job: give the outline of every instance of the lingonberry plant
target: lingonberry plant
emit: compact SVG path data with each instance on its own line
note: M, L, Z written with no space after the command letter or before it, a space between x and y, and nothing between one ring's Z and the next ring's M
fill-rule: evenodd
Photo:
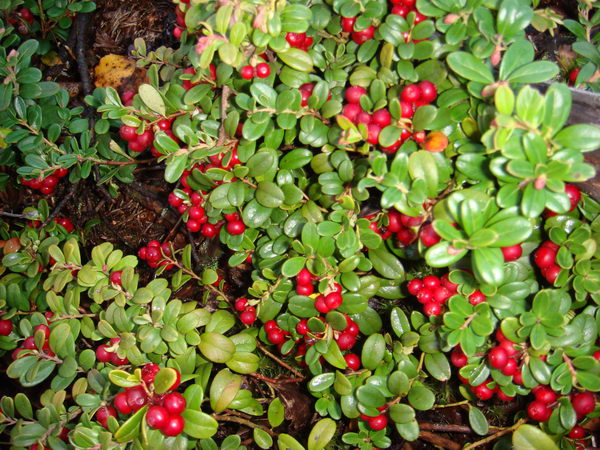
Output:
M367 0L328 2L175 1L177 47L150 49L138 38L132 55L148 75L135 91L102 87L85 98L87 110L98 113L93 126L61 88L32 66L40 41L2 36L0 104L2 163L16 168L17 179L7 172L2 179L51 195L62 178L74 183L93 175L117 195L118 182L132 182L140 160L157 164L166 183L165 202L179 214L190 243L146 239L135 257L107 242L88 248L85 227L78 228L66 217L51 214L46 200L1 224L0 345L10 363L6 375L25 388L44 386L39 399L20 394L2 397L0 423L16 448L148 448L161 447L319 449L327 448L388 448L394 441L424 439L437 446L449 443L427 434L422 419L432 409L461 406L473 433L487 437L466 446L470 449L496 441L498 448L572 449L587 445L600 384L598 332L600 204L573 184L591 179L595 173L584 154L600 148L600 127L567 123L573 102L568 86L554 82L542 93L531 85L553 80L560 72L556 63L534 59L535 49L524 33L529 25L553 31L553 17L528 1ZM298 407L283 394L285 384L296 384L305 405L310 397L317 416L307 436L286 429ZM199 243L221 244L222 263L238 270L239 281L198 255ZM490 428L492 402L514 404L519 412ZM226 437L218 430L225 422L253 432ZM141 273L152 268L155 278L142 283ZM31 15L17 11L27 24Z

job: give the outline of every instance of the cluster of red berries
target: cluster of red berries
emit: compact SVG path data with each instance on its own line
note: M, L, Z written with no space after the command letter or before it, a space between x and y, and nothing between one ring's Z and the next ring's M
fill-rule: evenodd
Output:
M366 42L374 37L375 31L378 29L372 25L371 25L365 29L356 31L354 28L357 17L341 17L341 27L344 32L351 33L352 39L356 44L360 45Z
M549 240L542 243L540 247L536 251L533 259L535 264L541 271L542 276L551 284L554 284L561 270L560 266L556 265L556 257L560 246Z
M7 20L8 23L12 25L16 25L18 32L23 35L27 34L29 32L29 28L33 25L34 20L34 16L32 12L29 8L23 7L16 10L14 15L10 15Z
M248 299L243 297L236 299L234 306L236 311L240 312L240 318L241 322L247 325L253 324L256 320L256 310L254 306L248 305Z
M419 226L423 222L424 218L422 217L414 217L406 215L394 210L388 212L385 216L387 220L387 225L380 225L381 219L382 217L377 213L364 216L371 221L369 228L373 231L380 235L383 239L387 239L395 235L397 241L403 246L408 246L416 239L416 235L414 228Z
M346 328L340 332L334 332L334 338L338 346L341 351L347 351L351 349L355 346L360 331L358 326L348 315L344 314L346 321ZM310 332L307 319L301 319L296 326L296 332L304 338L296 341L298 345L296 357L301 357L305 355L307 348L317 343L320 337ZM343 356L350 370L357 371L361 366L361 361L359 356L353 353L348 353ZM322 315L316 317L323 322L326 320ZM304 364L303 360L301 363Z
M189 80L183 80L183 87L186 91L200 84L205 84L209 81L199 81L194 83ZM217 77L216 72L216 66L212 62L209 66L210 79L215 82ZM195 76L197 71L193 68L187 68L183 70L183 74Z
M451 282L448 277L448 274L444 274L441 278L433 275L428 275L421 279L416 278L408 282L407 288L409 293L417 298L418 302L423 304L423 312L429 316L436 316L441 314L448 299L457 293L458 285ZM473 302L470 297L471 304Z
M50 348L49 343L49 339L51 331L49 327L43 323L34 327L32 336L25 338L21 346L12 351L12 359L15 360L30 353L27 350L37 350L37 347L35 343L35 333L41 330L44 335L44 339L41 352L52 357L56 355ZM3 331L6 332L10 327L10 330L7 335L12 331L12 323L13 322L4 320L0 321L3 325ZM6 322L10 322L9 326Z
M243 66L240 70L240 74L244 79L249 80L255 77L261 78L265 78L269 77L271 73L271 69L269 64L263 62L258 64L254 67L251 65L247 65Z
M184 10L180 9L179 5L175 5L176 20L177 26L173 30L173 36L177 39L181 39L183 32L187 26L185 22L185 16L186 12Z
M187 200L176 195L174 191L169 194L168 199L169 204L178 210L181 215L187 213L187 217L186 227L192 232L196 232L201 230L203 225L209 221L203 206L204 198L201 193L195 192L188 188L184 188L184 191L187 195ZM211 228L209 234L211 237L217 234L212 235L213 231Z
M545 422L549 420L553 410L559 397L551 388L545 385L539 385L532 389L535 399L528 405L527 410L528 416L532 419L541 422ZM573 408L576 414L577 420L581 420L595 410L595 398L592 392L586 391L584 392L578 392L570 396L570 400ZM570 432L574 435L569 437L576 439L581 439L585 434L584 430L579 426L575 426Z
M300 33L288 32L285 39L291 47L307 51L314 41L312 37L306 35L306 33Z
M388 419L386 414L387 410L387 405L382 406L376 409L382 413L377 416L369 416L364 414L360 414L360 418L365 421L370 428L375 431L379 431L385 429L388 423Z
M119 357L116 351L121 338L111 338L108 344L99 345L96 349L95 353L96 355L96 359L100 362L105 363L109 362L116 366L121 366L130 363L126 357L122 358Z
M36 190L45 195L51 195L54 191L57 185L61 179L68 175L68 170L64 168L60 168L45 177L42 177L29 180L22 178L20 180L21 184L30 188Z
M140 134L137 133L137 129L138 128L126 125L122 125L119 130L119 134L124 140L128 142L128 147L131 151L136 152L142 152L152 146L154 139L154 133L151 128L147 128Z
M169 393L161 394L153 393L153 381L160 369L157 364L151 363L145 365L142 369L142 384L127 388L115 396L113 403L114 407L109 405L101 407L96 413L96 420L107 429L109 416L117 418L117 411L123 415L128 415L136 412L146 405L150 405L146 414L146 422L150 428L160 430L165 436L177 436L184 430L185 422L181 414L186 410L186 400L179 392L171 392L178 388L180 383L180 373L175 368L176 379L172 386L168 389Z
M146 261L150 267L155 268L161 266L167 266L166 270L172 269L174 263L170 263L165 257L169 257L172 256L170 245L168 242L162 243L156 240L151 240L145 247L141 247L138 251L138 257L141 259Z

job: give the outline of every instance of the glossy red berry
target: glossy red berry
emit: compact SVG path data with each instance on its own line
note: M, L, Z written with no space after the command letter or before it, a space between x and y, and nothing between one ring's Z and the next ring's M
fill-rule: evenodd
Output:
M372 122L378 126L383 129L391 124L392 117L387 109L382 109L375 111L372 115Z
M234 221L227 223L226 229L229 234L234 235L238 235L243 234L246 228L245 224L241 221Z
M144 365L141 372L142 372L142 379L147 385L152 384L156 375L160 370L160 368L157 364L153 363L149 363Z
M120 392L120 393L116 395L113 401L114 406L117 410L120 413L126 415L131 413L132 411L130 406L128 405L126 392Z
M279 328L276 321L274 320L270 320L264 323L264 328L266 332L268 332L274 329L278 329Z
M425 247L430 247L438 243L441 239L440 237L434 229L432 224L425 224L421 229L419 236L422 243Z
M543 270L543 274L546 279L550 284L554 284L554 283L558 277L561 271L561 269L558 265L554 264Z
M142 386L138 385L127 389L126 392L126 397L127 403L133 412L137 411L143 407L148 401L147 394Z
M309 296L314 292L314 288L312 284L298 284L296 287L296 293L299 295L305 296Z
M95 354L96 352L96 359L100 362L101 362L105 363L110 361L113 354L113 353L106 350L110 347L107 345L101 345L96 348Z
M343 298L341 294L336 292L332 292L325 296L325 302L329 310L334 310L341 306L343 302Z
M131 141L137 138L136 128L130 126L124 125L119 129L119 133L120 137L127 141Z
M407 286L408 292L412 295L416 296L423 288L423 282L419 279L414 279L408 282Z
M361 367L361 363L360 358L357 354L349 353L344 356L345 361L346 361L347 366L348 364L349 369L356 371L357 370Z
M351 334L346 332L343 332L338 336L337 341L339 348L343 351L351 349L355 344L356 342L356 337Z
M120 286L122 282L121 278L122 276L122 271L115 271L111 273L109 277L110 282L116 285L118 285Z
M325 314L330 310L325 300L325 296L321 295L319 295L315 300L315 301L314 305L316 310L320 313Z
M387 417L384 415L380 415L378 416L369 418L368 422L369 426L372 430L377 431L385 429L387 425L388 421Z
M240 319L242 323L249 325L255 322L256 318L256 313L251 311L245 311L240 314Z
M432 289L439 286L440 284L440 280L438 277L431 275L427 275L429 276L424 277L422 281L423 281L423 286L426 288Z
M420 92L420 100L426 103L430 103L434 101L437 97L437 90L436 85L429 81L421 81L418 85Z
M271 69L268 63L259 63L256 67L256 73L259 78L265 78L269 77L271 73Z
M542 422L546 422L550 418L552 411L545 403L536 400L529 404L527 408L527 413L530 418L537 421Z
M488 400L492 398L494 394L494 391L488 387L488 383L483 383L483 384L473 387L472 390L475 396L479 398L481 400Z
M506 364L501 370L502 373L507 376L513 376L517 371L518 365L517 367L517 362L513 359L509 358Z
M460 347L455 347L451 353L450 358L452 365L458 368L460 368L466 366L468 362L468 359L466 355L465 355Z
M430 302L425 304L424 303L423 312L428 316L436 316L441 314L442 313L442 309L441 305L437 303Z
M574 395L571 400L572 405L576 413L579 418L583 417L595 410L595 399L594 395L590 392L581 392Z
M166 395L163 400L163 405L170 415L179 415L185 410L186 406L186 400L181 394L176 392L173 392Z
M491 349L488 354L488 361L492 367L497 369L501 369L505 367L508 361L508 356L506 352L502 347L498 346Z
M347 88L344 95L347 102L351 104L359 104L361 96L368 94L367 93L366 89L360 86L353 86L348 88Z
M283 330L277 329L272 329L267 333L267 337L268 341L275 345L282 344L285 340L285 336L282 331Z
M170 416L164 426L161 430L166 436L176 436L180 434L183 430L185 425L184 419L179 415Z
M4 320L0 320L0 336L9 336L13 329L13 325L12 321L7 319L2 319Z
M117 411L111 406L107 405L101 407L96 411L95 416L96 420L105 428L108 429L108 420L110 416L117 418Z
M401 92L400 97L401 100L408 103L413 103L418 101L421 97L421 91L418 85L414 84L411 84L404 87Z
M571 204L569 211L573 211L577 206L579 202L581 199L581 193L579 189L575 186L571 184L566 184L565 187L565 192L566 192L568 196L570 201L570 206Z
M486 297L481 291L477 290L476 289L469 297L469 301L473 306L477 305L486 301Z
M245 310L248 302L249 301L245 298L240 298L238 299L237 299L234 306L236 310L241 312Z
M550 388L546 386L542 386L535 391L534 395L537 400L547 404L553 403L558 397L556 393Z
M537 266L542 269L549 267L555 263L556 252L551 249L547 247L542 246L535 252L534 257L534 261Z
M301 321L296 324L296 330L298 334L303 335L307 334L309 330L306 319L302 319Z
M29 336L31 337L27 337L23 342L23 348L26 349L32 350L36 349L36 347L35 340L33 336Z
M356 17L342 17L341 20L341 26L343 31L346 32L353 32L354 30L354 25L356 21Z
M164 407L160 406L151 406L148 410L146 414L146 421L149 427L153 429L162 429L166 425L169 418L169 413Z
M568 435L569 438L574 439L581 439L585 437L585 430L582 426L578 425L575 425L571 430Z
M522 255L522 248L520 244L517 244L512 246L506 247L502 247L501 250L503 254L504 260L505 262L509 262L518 260Z
M216 236L218 234L218 230L216 226L212 224L208 223L204 223L201 228L201 233L204 237L208 238L212 238Z
M240 74L244 79L249 80L253 78L254 76L254 68L250 65L246 65L245 67L244 65L240 71Z

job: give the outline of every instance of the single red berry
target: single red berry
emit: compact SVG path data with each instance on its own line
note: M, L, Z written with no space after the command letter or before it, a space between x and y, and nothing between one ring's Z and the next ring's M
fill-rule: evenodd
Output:
M122 271L115 271L110 274L109 279L111 283L121 286L122 281L121 280L122 275Z
M191 206L188 210L188 214L190 218L197 221L201 219L205 216L205 211L203 207L201 206Z
M215 228L215 225L208 223L204 223L201 229L201 233L204 237L208 238L212 238L214 237L218 234L218 230L216 226Z
M343 302L343 298L341 294L336 292L330 292L325 298L325 302L329 310L334 310L341 306Z
M337 341L339 348L343 351L351 349L355 344L356 342L356 337L350 334L350 333L343 332L338 336Z
M346 32L353 32L354 30L354 25L356 21L356 17L342 17L341 20L341 26L343 31Z
M240 74L244 79L249 80L253 78L254 76L254 68L250 65L246 65L245 67L244 65L240 71Z
M585 430L582 426L578 425L575 425L568 434L569 438L576 439L581 439L585 437Z
M298 48L304 45L304 42L306 38L306 34L304 33L298 33L288 32L286 35L286 40L289 44L291 46L295 48Z
M23 348L26 349L32 350L36 349L36 347L35 340L33 336L29 336L31 337L27 337L23 342Z
M446 288L442 286L439 286L433 289L432 298L434 302L442 304L445 303L448 298L452 295L450 291Z
M201 225L199 221L195 220L196 219L189 218L187 222L186 223L186 228L191 232L198 232L201 228L202 225Z
M111 406L107 405L101 407L96 411L95 416L96 420L105 428L108 429L108 418L111 416L117 419L117 411Z
M120 413L126 415L131 413L132 411L130 406L128 405L127 400L127 396L126 392L120 392L120 393L116 395L113 401L114 406L117 410Z
M344 332L348 333L354 336L356 336L359 334L360 330L358 326L355 322L349 322Z
M360 357L358 355L351 353L349 353L344 356L344 358L347 364L350 369L355 371L359 369L361 365Z
M255 322L256 318L256 313L251 311L245 311L240 314L240 319L242 323L249 325Z
M501 388L498 386L497 385L495 392L497 397L501 400L505 402L509 402L513 400L514 398L514 396L509 396L503 392Z
M417 295L417 298L420 303L424 304L431 303L433 299L433 290L425 287L419 291Z
M401 100L408 103L413 103L417 101L421 98L421 90L417 84L411 84L404 87L401 92L400 97Z
M373 38L376 30L374 26L372 25L367 28L367 29L359 31L354 31L352 34L352 38L355 43L359 45L363 44L364 43Z
M375 111L372 115L372 122L374 123L383 129L384 128L391 124L392 117L388 110L386 109L382 109Z
M362 108L357 104L347 103L349 104L344 105L343 109L342 110L342 115L351 121L351 122L356 123L359 115L362 111Z
M419 279L414 279L408 282L407 288L409 293L416 296L423 288L424 287L423 282Z
M229 234L234 235L238 235L243 234L246 228L245 224L241 221L232 221L227 224L226 229Z
M452 365L458 368L460 368L466 366L468 362L468 359L466 355L465 355L460 347L455 347L451 353L450 358Z
M546 279L550 284L554 284L557 278L561 271L561 269L558 265L554 264L543 270L543 274Z
M437 97L437 89L435 85L429 81L423 81L418 84L420 91L420 100L426 103L430 103L434 101Z
M181 394L176 392L173 392L166 395L163 400L163 405L170 415L179 415L185 410L186 406L186 400Z
M267 337L268 341L275 345L282 344L285 340L285 336L282 331L283 330L277 329L272 329L267 333Z
M130 126L124 125L119 129L119 133L120 137L129 142L137 138L136 128Z
M155 378L156 374L160 371L160 367L157 364L153 363L148 363L143 366L141 371L142 379L147 385L152 384Z
M360 99L363 95L367 95L366 89L360 86L353 86L348 88L347 88L344 95L347 102L353 104L359 104Z
M437 303L430 302L425 304L423 308L423 312L428 316L436 316L441 314L442 313L442 309L441 305Z
M113 353L106 350L110 347L107 345L101 345L96 348L96 359L100 362L101 362L105 363L110 361L113 354Z
M303 335L307 334L309 330L306 319L302 319L301 321L296 324L296 331L299 333L297 334Z
M13 325L12 321L7 319L2 319L4 320L0 320L0 336L9 336L13 329Z
M175 380L172 385L168 388L169 391L173 391L177 389L179 386L181 382L181 374L178 370L173 368L174 371L176 376Z
M492 367L497 369L501 369L505 367L508 361L508 356L505 350L502 347L498 346L491 349L488 354L488 361Z
M429 275L423 278L423 286L426 288L432 289L440 285L440 280L437 276Z
M147 395L144 388L140 385L126 389L126 395L127 403L133 412L137 411L141 408L147 403L148 399Z
M542 386L536 390L534 394L536 399L537 400L547 404L553 403L558 397L556 393L550 388L546 386Z
M180 434L183 430L185 425L184 419L179 415L175 415L168 418L167 422L161 430L166 436L176 436Z
M381 132L381 128L380 126L373 123L369 123L367 127L368 133L367 142L373 145L377 145L379 141L378 139Z
M368 422L369 426L372 430L377 431L385 429L387 425L388 421L387 417L383 414L378 416L369 418Z
M529 404L527 408L527 413L530 418L537 421L542 422L546 422L550 418L552 411L545 403L536 400Z
M469 301L473 306L477 305L486 301L486 297L481 291L477 290L476 289L469 297Z
M502 247L501 250L503 254L505 262L509 262L517 260L522 256L522 248L520 244L517 244L512 246L506 247Z
M160 406L151 406L148 410L146 414L146 421L149 427L153 429L162 429L166 425L169 418L169 413L164 407Z
M369 125L371 122L372 116L368 113L364 111L361 111L358 115L356 119L357 124L358 123L362 123L366 125Z
M66 231L70 233L74 230L74 226L72 222L67 218L57 218L56 217L55 222L63 227Z
M279 328L276 321L274 320L270 320L264 323L264 328L266 332L268 332L272 330L277 329Z
M488 387L488 383L483 383L483 384L476 386L472 388L472 391L476 397L477 397L481 400L488 400L492 398L494 394L494 391Z
M314 306L317 311L323 314L325 314L330 311L330 310L325 300L325 296L321 295L319 295L315 300Z
M121 359L115 351L111 356L111 360L110 362L114 365L119 366L124 365L129 363L127 357L122 358Z
M312 284L298 284L296 287L296 293L299 295L305 296L309 296L314 292L314 288Z
M236 310L241 312L245 310L247 305L248 300L245 298L240 298L238 299L237 299L234 306Z
M265 63L259 63L256 67L256 73L259 78L266 78L270 76L271 70L269 64Z
M534 257L534 263L541 269L547 268L554 264L556 256L556 252L551 249L547 247L542 246L535 252Z
M506 364L501 370L502 373L507 376L512 376L516 373L517 369L518 368L517 363L514 359L510 358L509 357Z
M425 224L421 229L419 235L420 239L422 243L425 247L430 247L438 243L442 239L433 228L432 224Z
M579 189L575 186L571 184L565 184L565 191L567 194L569 198L571 207L570 207L569 211L573 211L577 206L579 202L581 199L581 193Z
M595 398L593 393L589 392L581 392L574 395L571 400L572 405L578 417L581 418L594 411L595 407Z
M598 350L594 352L592 356L598 361L600 361L600 350Z

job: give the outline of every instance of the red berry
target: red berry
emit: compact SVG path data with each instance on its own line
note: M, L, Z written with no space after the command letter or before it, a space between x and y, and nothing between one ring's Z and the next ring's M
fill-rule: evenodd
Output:
M576 439L581 439L585 437L585 430L582 426L578 425L575 425L568 434L569 438Z
M477 305L486 301L486 297L481 291L477 290L476 289L469 297L469 301L473 306Z
M269 64L265 63L259 63L256 67L256 73L259 78L266 78L270 76L271 70Z
M435 288L434 288L432 293L433 301L437 303L445 303L448 298L452 295L448 289L444 287L440 286L439 286Z
M581 193L579 189L575 186L571 184L565 184L565 191L567 194L569 198L571 206L569 210L569 211L573 211L577 206L579 202L581 199Z
M70 233L74 230L74 226L72 222L67 218L57 218L56 217L55 222L63 227L66 231Z
M598 361L600 361L600 350L596 350L598 351L594 352L592 356Z
M166 395L163 400L163 405L170 415L179 415L185 410L186 406L186 400L180 393L174 392Z
M299 284L308 284L312 283L313 277L313 276L307 268L303 268L298 274L296 277L296 283Z
M417 298L420 303L424 304L431 303L433 298L433 290L425 287L417 294Z
M497 369L501 369L505 367L508 361L508 356L505 350L502 347L498 346L491 349L488 354L488 361L492 367Z
M96 411L95 416L96 420L105 428L108 429L108 418L111 416L117 418L117 411L111 406L107 405L101 407Z
M119 133L120 137L129 142L137 138L136 128L130 126L124 125L120 127Z
M423 312L428 316L436 316L441 314L442 310L441 304L430 302L425 304L423 308Z
M110 361L113 354L113 353L106 350L110 347L107 345L101 345L96 348L96 359L100 362L101 362L105 363Z
M190 218L195 220L197 221L201 219L205 216L205 211L203 207L199 206L191 206L188 210L188 214Z
M109 277L110 282L116 285L118 285L120 286L122 282L121 279L122 275L122 271L115 271L111 273Z
M344 331L354 336L356 336L359 334L360 330L357 324L353 322L349 322L345 330Z
M582 392L574 395L571 400L574 409L576 413L579 418L583 417L595 410L595 399L594 395L590 392Z
M240 298L238 299L237 299L234 306L236 310L241 312L245 310L247 305L248 300L245 298Z
M242 323L249 325L253 323L256 319L256 313L251 311L244 311L244 312L240 314L240 319Z
M338 307L342 305L343 299L342 295L336 292L330 292L325 298L325 302L329 310L334 310L338 308Z
M429 81L423 81L418 84L418 88L420 89L420 100L426 103L430 103L437 98L437 90L435 85Z
M319 295L316 299L314 305L316 310L321 313L325 314L330 311L330 310L325 300L325 296L321 295Z
M354 31L352 34L352 38L355 43L359 45L360 45L369 40L373 38L375 33L375 27L371 25L367 29L359 31Z
M506 364L501 370L502 373L507 376L512 376L516 373L517 369L517 362L513 359L508 359L507 363Z
M27 337L23 342L23 348L26 349L32 350L36 349L35 340L33 336L29 336L31 337Z
M468 359L466 355L465 355L460 347L455 347L451 353L450 358L452 365L458 368L460 368L466 366L468 362Z
M279 328L276 321L274 320L270 320L264 323L264 328L266 332L268 332L272 330L277 329Z
M423 222L424 218L424 217L421 216L417 217L408 216L401 213L400 217L401 223L406 227L414 227L418 226Z
M346 32L353 32L354 30L354 25L356 21L356 17L352 17L346 18L348 17L342 17L341 20L341 26L343 31Z
M160 406L151 406L148 410L146 414L146 421L149 427L153 429L162 429L166 425L169 418L169 413L164 407Z
M342 115L349 119L351 122L356 123L359 115L362 111L361 107L357 104L355 104L349 103L344 106L342 110Z
M373 145L375 145L379 143L378 138L381 131L381 127L380 126L373 123L371 123L367 125L368 133L367 142Z
M13 329L13 325L12 321L7 319L2 319L4 320L0 320L0 336L9 336Z
M529 417L534 420L541 422L546 422L550 418L552 411L545 403L536 400L529 404L527 408L527 412Z
M517 260L522 256L522 248L520 244L517 244L512 246L506 247L502 247L501 250L503 254L505 262L509 262Z
M142 386L138 385L127 389L126 394L127 403L133 412L137 411L141 408L146 404L148 400L146 392Z
M356 342L356 337L351 334L346 332L342 332L338 337L337 339L337 343L341 351L342 350L343 351L351 349L355 344Z
M384 128L391 124L392 117L388 110L386 109L381 109L376 111L375 111L372 116L372 121L377 125L383 129Z
M407 288L409 293L416 296L423 288L423 282L419 279L414 279L408 282Z
M234 235L238 235L243 234L246 228L245 224L241 221L232 221L227 224L226 229L229 234Z
M346 89L345 94L345 98L348 103L353 104L359 104L360 99L363 95L367 95L366 89L360 86L353 86Z
M128 361L127 357L122 358L121 359L115 351L111 356L111 360L110 362L114 365L119 366L123 365L128 364L129 361Z
M249 65L245 65L247 66L243 66L240 72L240 74L244 79L248 80L253 78L254 76L254 68Z
M286 35L286 39L290 46L297 48L302 47L306 38L306 34L304 33L298 33L288 32Z
M536 399L537 400L547 404L553 403L557 398L556 393L550 388L546 386L542 386L536 390L534 394Z
M421 228L419 236L422 243L425 247L430 247L438 243L441 239L439 235L435 231L432 224L426 224Z
M176 369L173 368L174 371L176 376L175 380L168 390L171 391L176 390L179 386L181 382L181 376L180 372Z
M351 353L349 353L344 356L344 358L347 364L350 369L355 371L359 369L361 365L360 357L358 355Z
M440 280L437 276L429 275L423 278L423 286L426 288L432 289L440 285Z
M182 28L178 26L173 29L173 36L177 39L181 39L181 37L183 33L183 28Z
M139 145L144 149L148 148L152 143L154 139L154 134L151 129L146 129L143 133L137 136L136 140Z
M296 324L296 331L299 333L297 334L303 335L307 334L309 330L306 319L302 319L301 321Z
M400 99L405 102L413 103L419 100L421 96L421 91L419 87L415 84L411 84L404 87L400 95Z
M282 344L285 340L285 336L282 331L283 330L277 329L272 329L267 333L267 337L268 341L275 345Z
M505 402L509 402L513 400L514 398L514 396L509 396L504 393L500 388L498 385L495 392L497 397L501 400Z
M202 235L207 238L211 238L215 237L218 233L218 229L217 229L214 224L206 223L202 225L201 232Z
M58 183L59 179L55 176L51 175L42 180L42 186L53 189Z
M534 261L537 266L542 269L549 267L555 263L556 252L547 247L541 246L535 253L534 257Z
M180 434L183 430L185 425L184 419L179 415L170 416L167 421L166 425L160 430L167 436L176 436Z
M543 270L543 274L546 279L550 284L554 284L557 278L561 271L561 269L558 265L554 264L550 266Z
M370 428L373 430L377 431L385 429L387 425L388 421L387 417L384 415L380 415L378 416L369 418L368 423Z
M128 405L126 392L119 392L121 393L117 394L113 401L113 403L118 412L125 415L130 414L132 411L130 406Z
M156 375L160 370L160 368L157 364L153 363L149 363L144 365L141 372L142 378L142 379L147 385L152 384Z
M198 232L201 228L201 223L196 220L191 218L190 217L186 223L186 225L187 229L191 232Z
M310 284L298 284L296 287L296 293L299 295L306 296L310 296L314 291L314 287Z
M492 398L494 393L494 391L488 387L488 383L483 383L483 384L473 387L472 390L475 396L479 398L481 400L488 400Z

